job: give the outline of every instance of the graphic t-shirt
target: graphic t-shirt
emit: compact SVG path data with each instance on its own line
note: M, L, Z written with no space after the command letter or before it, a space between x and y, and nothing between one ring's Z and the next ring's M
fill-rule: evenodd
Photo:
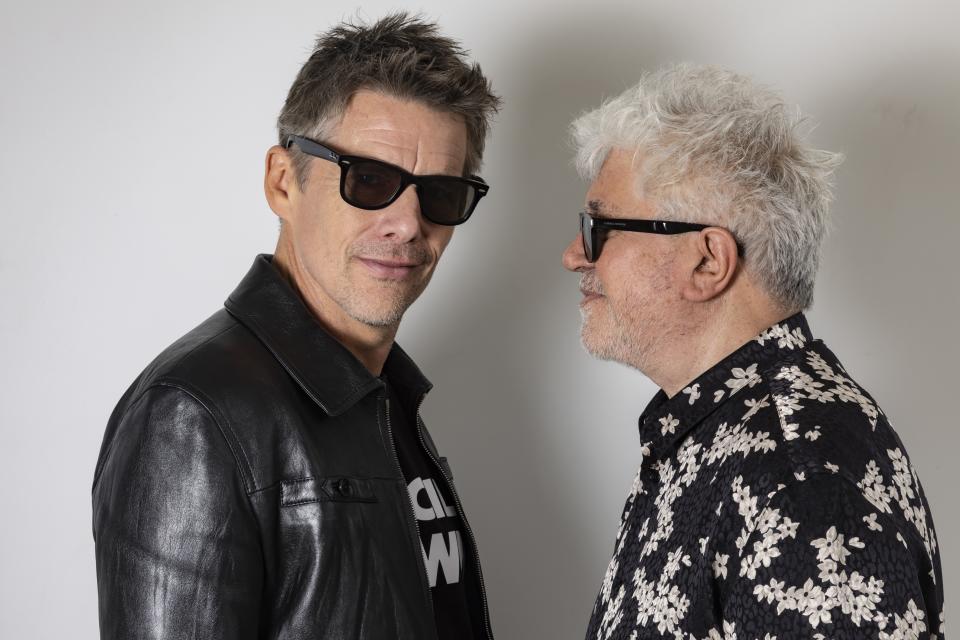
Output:
M475 637L465 583L471 570L470 555L460 516L439 470L421 445L415 426L411 424L392 386L388 382L389 417L401 470L406 481L421 540L421 549L432 596L436 625L439 639L471 640Z

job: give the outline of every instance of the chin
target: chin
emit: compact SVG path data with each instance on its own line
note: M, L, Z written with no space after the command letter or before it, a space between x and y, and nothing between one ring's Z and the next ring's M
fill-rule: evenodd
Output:
M643 371L641 364L642 360L627 341L619 333L605 332L589 325L585 322L581 330L581 344L590 355L600 360L616 362Z
M362 301L355 301L347 307L348 314L356 320L370 326L379 327L388 327L398 325L408 307L414 301L402 296L386 296L382 295L366 304Z
M396 306L384 307L384 304L376 305L353 307L348 312L351 317L358 321L370 326L381 327L386 327L393 326L399 323L406 309L406 306Z
M397 324L407 310L423 291L423 287L408 283L400 283L388 280L378 280L374 282L358 282L347 286L342 297L342 306L352 318L371 326L389 326Z
M602 359L608 359L606 355L608 351L609 340L600 335L596 328L591 326L585 321L581 328L580 337L583 348L590 354L595 357Z

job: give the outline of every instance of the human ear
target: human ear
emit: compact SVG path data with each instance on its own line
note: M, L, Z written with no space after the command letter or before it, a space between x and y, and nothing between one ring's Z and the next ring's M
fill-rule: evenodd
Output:
M285 222L289 221L294 211L293 203L300 193L290 155L287 150L278 145L273 145L267 152L265 160L264 190L269 206L280 219Z
M686 280L681 290L683 298L692 302L706 302L719 296L731 286L738 269L739 259L737 243L733 236L728 230L717 227L708 227L698 233L692 241L689 252L688 269Z

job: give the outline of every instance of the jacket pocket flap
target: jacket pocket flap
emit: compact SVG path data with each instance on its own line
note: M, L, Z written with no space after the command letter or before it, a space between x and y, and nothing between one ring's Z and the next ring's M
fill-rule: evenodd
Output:
M330 501L337 502L376 502L377 498L371 480L341 476L323 478L308 478L281 482L281 506L293 506L306 503Z

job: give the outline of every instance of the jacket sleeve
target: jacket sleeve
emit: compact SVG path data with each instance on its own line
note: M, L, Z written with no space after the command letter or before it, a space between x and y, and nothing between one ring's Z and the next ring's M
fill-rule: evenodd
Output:
M741 638L829 638L838 640L868 638L939 638L943 605L936 584L939 560L927 552L919 529L905 518L895 502L888 514L867 501L854 483L832 474L817 474L778 491L765 507L751 514L754 527L751 533L744 532L730 555L730 585L722 606L726 633Z
M101 639L243 639L257 636L263 573L258 530L236 460L211 413L189 393L173 387L154 387L146 391L109 430L93 487L93 528L96 551Z

